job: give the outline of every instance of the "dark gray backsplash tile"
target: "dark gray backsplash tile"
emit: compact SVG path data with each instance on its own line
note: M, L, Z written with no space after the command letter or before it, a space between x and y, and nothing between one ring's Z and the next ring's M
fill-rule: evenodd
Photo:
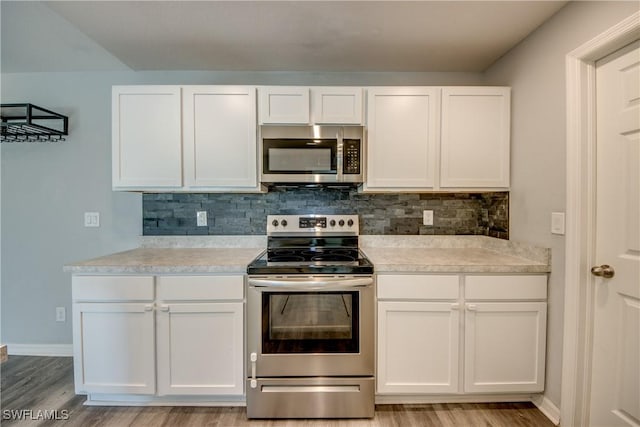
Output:
M264 194L168 193L143 195L143 235L264 235L266 231L266 214L359 214L362 234L485 235L508 240L509 228L508 220L509 192L479 193L364 194L352 189L321 188L317 189L273 189ZM208 214L208 227L196 227L196 211L206 210ZM423 210L434 210L434 226L422 226Z

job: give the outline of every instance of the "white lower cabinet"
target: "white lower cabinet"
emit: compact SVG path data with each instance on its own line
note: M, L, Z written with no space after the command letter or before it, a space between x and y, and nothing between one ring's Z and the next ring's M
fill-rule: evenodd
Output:
M154 326L154 314L151 302L147 303L74 303L74 329L78 324L78 329L74 334L75 357L74 364L76 393L85 393L153 394L156 388L154 355L155 351Z
M158 395L243 395L243 285L242 276L170 276L157 278L157 335ZM229 302L215 302L220 300Z
M519 393L540 392L544 390L546 335L546 275L438 275L416 274L379 274L377 278L378 300L377 393L381 395L406 394L440 394Z
M458 371L459 311L456 303L409 301L379 301L378 306L378 356L377 389L379 393L455 393L458 389Z
M73 276L74 346L74 361L76 393L123 394L141 394L153 396L243 396L243 275L226 275L220 276Z
M465 318L465 392L541 392L544 388L546 325L546 302L498 302L496 303L467 303Z
M465 280L465 339L464 392L540 392L544 390L546 340L547 284L547 275L466 275Z

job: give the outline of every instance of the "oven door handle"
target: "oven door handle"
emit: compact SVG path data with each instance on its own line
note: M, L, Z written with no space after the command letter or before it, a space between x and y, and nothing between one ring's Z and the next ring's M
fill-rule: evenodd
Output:
M354 278L308 279L310 278L300 279L293 278L285 279L256 279L248 278L248 285L257 288L272 288L292 290L325 290L346 289L368 287L373 284L373 277L362 277L360 278Z

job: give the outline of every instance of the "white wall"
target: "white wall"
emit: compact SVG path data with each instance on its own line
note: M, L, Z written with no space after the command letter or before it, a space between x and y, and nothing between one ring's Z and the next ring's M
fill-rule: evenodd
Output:
M71 344L71 274L62 272L63 264L135 247L142 228L141 195L111 192L111 153L110 148L111 86L119 84L234 84L367 85L470 85L483 83L481 73L273 73L230 72L222 73L189 72L87 72L83 73L31 73L2 75L1 103L29 102L70 116L70 134L66 142L47 144L2 144L0 148L1 162L1 228L2 232L1 265L1 335L3 343L32 344ZM100 211L101 228L83 228L84 211ZM55 323L55 309L59 305L67 308L68 320L64 323Z
M512 86L512 116L510 236L512 240L526 242L552 248L552 271L549 282L548 338L546 384L545 394L556 406L560 406L564 291L564 264L565 238L550 233L550 212L565 212L566 157L565 55L639 9L639 2L574 2L569 4L486 71L487 84Z

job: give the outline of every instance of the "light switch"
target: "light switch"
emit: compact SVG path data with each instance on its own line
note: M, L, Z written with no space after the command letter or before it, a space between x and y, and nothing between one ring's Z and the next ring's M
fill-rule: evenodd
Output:
M565 233L565 212L551 212L551 234L564 235Z
M84 226L87 227L99 227L100 225L100 216L99 212L85 212L84 215Z

